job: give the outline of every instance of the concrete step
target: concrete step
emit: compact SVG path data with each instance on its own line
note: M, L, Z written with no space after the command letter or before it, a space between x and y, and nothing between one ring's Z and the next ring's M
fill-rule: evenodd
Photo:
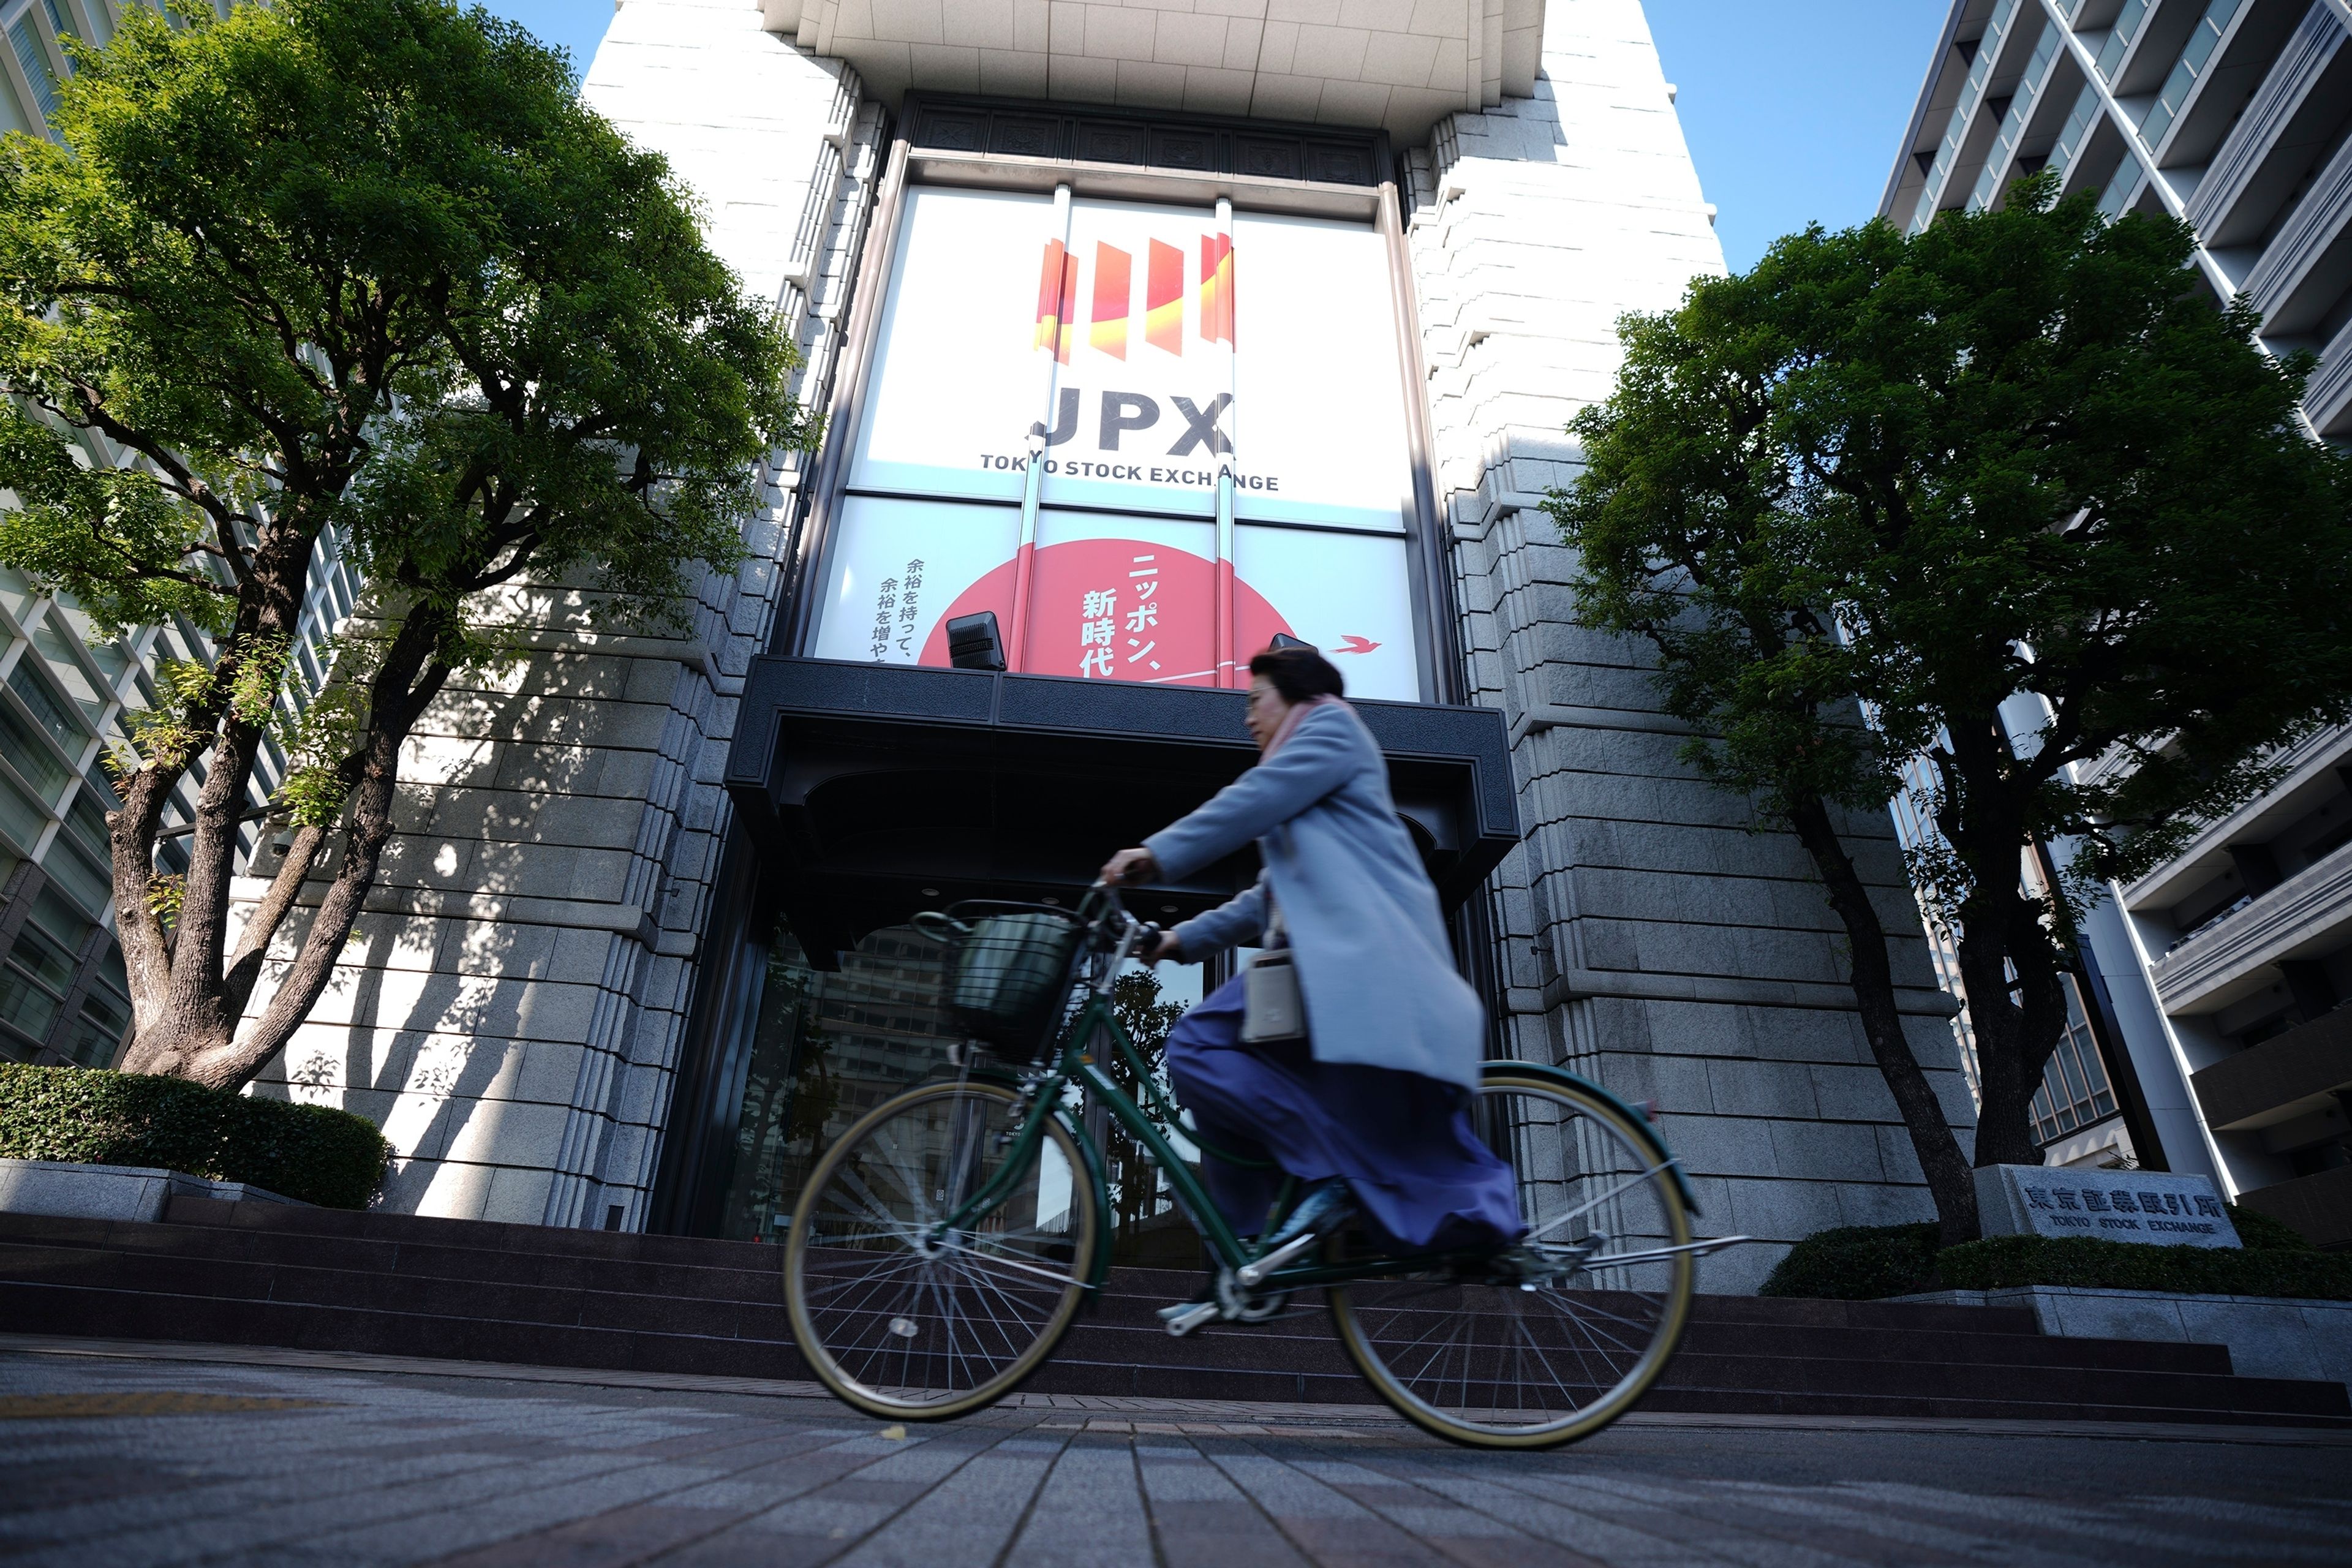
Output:
M584 1367L805 1379L782 1303L781 1255L770 1246L180 1199L157 1226L0 1215L0 1321L22 1331L253 1344ZM1704 1412L2263 1422L2352 1426L2342 1384L2234 1377L2221 1346L2042 1337L2029 1311L1925 1305L1699 1297L1681 1352L1644 1407ZM1121 1268L1030 1386L1045 1392L1358 1403L1373 1399L1337 1342L1318 1298L1262 1326L1223 1325L1180 1342L1161 1330L1153 1310L1190 1294L1197 1276L1178 1270Z

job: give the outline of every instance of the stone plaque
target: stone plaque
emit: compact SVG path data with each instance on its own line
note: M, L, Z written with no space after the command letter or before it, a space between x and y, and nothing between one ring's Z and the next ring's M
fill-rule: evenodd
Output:
M2242 1245L2210 1180L2203 1176L2149 1172L2001 1164L1975 1171L1981 1231L1985 1235L2030 1234L2052 1237L2074 1236L2146 1244L2237 1247Z

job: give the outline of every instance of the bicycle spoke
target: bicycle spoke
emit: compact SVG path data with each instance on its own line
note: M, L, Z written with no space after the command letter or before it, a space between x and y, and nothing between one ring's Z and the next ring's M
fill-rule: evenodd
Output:
M1044 1139L1022 1148L1025 1166L1007 1180L1001 1164L1013 1149L1011 1095L993 1087L962 1085L909 1092L856 1126L814 1171L789 1247L787 1278L796 1331L819 1375L856 1404L913 1415L988 1399L1030 1368L1066 1325L1081 1292L1095 1219L1080 1183L1053 1226L1036 1222L1043 1160L1051 1158L1074 1174L1083 1169L1066 1131L1054 1123ZM994 1206L941 1228L971 1196L1001 1183Z
M982 1258L1020 1272L1060 1285L1081 1286L1085 1281L1007 1258L1002 1258L950 1242L943 1241L938 1244L942 1250L967 1257Z
M1525 1082L1488 1084L1475 1105L1473 1126L1516 1169L1514 1189L1528 1229L1521 1244L1495 1259L1405 1277L1378 1276L1333 1289L1334 1307L1359 1364L1392 1403L1426 1426L1463 1441L1543 1445L1596 1429L1638 1397L1670 1353L1688 1299L1689 1261L1679 1243L1687 1233L1670 1167L1576 1090ZM1584 1245L1614 1245L1618 1254L1586 1255Z
M1669 1160L1649 1169L1628 1177L1615 1186L1539 1226L1531 1229L1525 1239L1530 1242L1570 1220L1580 1216L1625 1191L1666 1171L1675 1162Z

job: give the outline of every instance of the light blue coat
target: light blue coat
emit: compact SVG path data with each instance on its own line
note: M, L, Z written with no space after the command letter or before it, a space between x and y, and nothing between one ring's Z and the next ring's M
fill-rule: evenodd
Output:
M1394 808L1379 745L1351 710L1332 702L1304 716L1280 748L1194 812L1145 841L1164 877L1177 880L1255 840L1265 867L1257 884L1231 901L1174 928L1186 961L1248 941L1263 932L1268 888L1282 913L1298 972L1315 1060L1403 1070L1475 1089L1486 1036L1482 1004L1454 967L1437 895Z

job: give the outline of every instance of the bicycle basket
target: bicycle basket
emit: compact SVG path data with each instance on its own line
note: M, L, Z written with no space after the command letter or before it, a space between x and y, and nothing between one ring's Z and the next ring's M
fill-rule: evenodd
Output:
M960 1026L1004 1053L1032 1059L1045 1050L1068 996L1071 962L1086 931L1082 923L1068 911L1041 907L1001 904L961 904L943 915L918 916L918 928L941 940L947 950L947 1003Z

